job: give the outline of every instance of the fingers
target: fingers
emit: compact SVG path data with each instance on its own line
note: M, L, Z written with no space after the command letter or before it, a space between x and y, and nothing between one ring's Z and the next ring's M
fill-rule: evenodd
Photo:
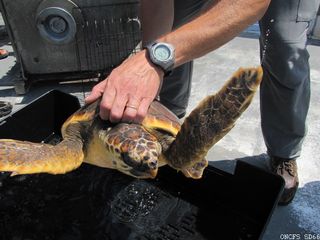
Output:
M88 104L92 103L93 102L99 98L101 97L104 92L106 86L107 80L106 78L104 81L102 81L99 83L94 87L93 87L92 91L89 96L88 95L85 99L85 103Z
M136 104L129 100L125 107L125 110L122 117L121 121L130 123L132 122L137 123L141 123L147 114L149 107L152 101L152 99L144 98L138 103L140 104Z
M140 104L140 99L139 99L134 96L129 96L127 103L125 105L125 109L123 113L122 121L125 122L136 122L136 119L138 111Z
M117 93L115 90L111 90L104 93L102 100L100 104L100 116L102 119L109 120L112 122L119 122L119 121L131 123L133 122L137 123L141 123L146 115L150 104L151 104L152 100L143 99L142 101L134 96L122 97L121 95L117 95Z
M88 102L93 101L102 96L100 107L100 115L102 119L114 122L124 121L127 122L142 122L147 113L149 106L155 97L160 87L160 84L163 77L163 71L151 64L146 56L146 51L142 51L129 58L111 72L107 79L96 86L86 100Z
M141 123L146 115L147 115L148 109L152 101L152 99L145 98L140 101L138 98L134 97L122 98L122 99L112 94L104 94L100 106L100 116L102 119L109 120L112 122L120 122L118 121L132 123L132 122L137 123ZM113 102L108 99L115 99Z
M153 99L144 98L140 103L139 108L136 115L134 122L137 123L142 123L143 120L147 114L149 107L153 100Z
M112 119L110 118L111 114L111 110L115 100L116 94L116 90L113 88L112 88L105 91L104 91L100 105L100 110L99 114L101 118L105 120L109 120L113 122L117 122L122 118L117 117L117 113L113 113L112 118Z

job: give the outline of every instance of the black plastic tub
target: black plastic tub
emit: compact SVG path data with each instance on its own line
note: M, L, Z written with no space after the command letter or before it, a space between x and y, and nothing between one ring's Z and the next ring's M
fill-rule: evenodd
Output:
M35 174L10 177L10 173L0 173L0 240L31 240L35 239L48 240L89 240L93 239L104 240L164 240L261 239L283 188L283 182L281 178L243 162L238 161L233 175L210 166L206 170L204 176L201 180L188 179L168 167L162 167L156 180L139 180L122 174L116 171L83 164L79 169L64 175ZM80 106L76 97L57 91L51 91L17 112L9 116L0 123L0 138L12 138L39 142L43 141L55 144L60 141L60 128L64 120Z

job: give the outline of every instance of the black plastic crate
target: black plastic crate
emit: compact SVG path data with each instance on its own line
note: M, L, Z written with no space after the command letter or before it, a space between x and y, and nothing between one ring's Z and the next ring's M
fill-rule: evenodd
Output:
M283 188L283 182L281 178L238 160L234 174L230 174L210 166L205 171L203 178L199 180L188 179L168 167L162 167L157 178L153 180L138 180L113 170L100 168L85 164L73 172L63 175L36 174L11 177L9 173L0 173L0 240L21 239L45 239L124 240L164 240L261 239ZM60 140L60 127L65 119L79 107L79 102L75 97L58 91L52 91L0 122L0 138L13 138L23 140L49 142L55 144Z

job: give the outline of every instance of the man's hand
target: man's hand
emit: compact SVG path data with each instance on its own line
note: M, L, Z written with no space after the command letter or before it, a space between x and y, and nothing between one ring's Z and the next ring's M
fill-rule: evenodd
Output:
M86 103L90 103L102 96L100 107L100 115L102 119L109 120L112 122L124 121L125 122L135 122L139 123L142 122L147 113L149 106L156 96L157 94L164 74L162 70L151 63L147 56L146 50L144 50L124 61L121 65L114 69L108 77L93 88L91 94L85 99Z

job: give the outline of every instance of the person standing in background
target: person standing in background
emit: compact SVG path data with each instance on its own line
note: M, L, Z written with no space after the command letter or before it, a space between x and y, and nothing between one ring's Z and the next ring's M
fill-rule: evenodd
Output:
M266 13L259 23L261 32L260 39L261 64L262 64L264 71L263 79L260 90L260 102L261 122L262 130L270 161L271 170L275 173L283 177L285 181L285 189L279 203L285 205L290 203L293 199L298 188L299 183L296 159L300 156L303 142L306 132L306 119L309 107L310 99L310 77L309 54L307 48L307 37L308 29L312 20L315 19L317 11L319 7L320 0L272 0Z

